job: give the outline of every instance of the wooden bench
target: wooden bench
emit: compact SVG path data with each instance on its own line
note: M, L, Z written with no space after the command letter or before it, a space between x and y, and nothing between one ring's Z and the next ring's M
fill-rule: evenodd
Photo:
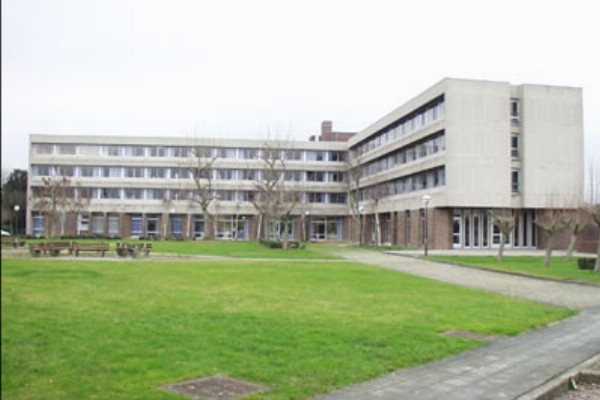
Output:
M79 252L87 252L85 251L101 253L102 258L109 249L109 244L105 243L85 244L77 243L73 243L72 248L73 253L74 252L75 256L79 256Z
M152 249L152 244L148 243L122 243L118 242L116 245L116 252L118 256L123 257L129 256L135 259L142 251L147 257Z
M15 248L19 247L23 247L25 244L25 240L18 238L3 238L1 242L2 246L10 246Z

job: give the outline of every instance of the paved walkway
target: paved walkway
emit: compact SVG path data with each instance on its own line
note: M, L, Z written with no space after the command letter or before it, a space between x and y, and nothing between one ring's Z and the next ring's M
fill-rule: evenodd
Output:
M585 310L577 316L552 326L513 337L500 339L488 345L448 359L397 372L378 379L353 386L328 395L318 396L314 400L468 400L515 399L541 385L551 378L600 353L600 308Z
M579 315L557 324L514 337L500 339L487 345L451 358L400 371L326 395L318 396L313 400L468 400L517 399L564 372L600 353L600 288L533 279L465 268L418 259L368 252L353 252L343 254L349 260L365 263L442 281L541 302L584 309Z
M581 285L523 277L463 267L404 256L383 254L373 251L351 251L340 253L345 259L386 268L415 275L468 287L499 293L510 296L560 306L583 309L593 307L600 307L600 287Z

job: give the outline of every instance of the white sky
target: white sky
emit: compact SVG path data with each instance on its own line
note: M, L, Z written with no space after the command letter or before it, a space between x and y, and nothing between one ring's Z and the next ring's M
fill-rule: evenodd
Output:
M40 133L252 138L274 136L303 140L319 132L321 120L332 119L335 130L359 131L444 77L467 78L583 87L584 93L584 120L587 160L600 158L600 2L560 2L352 1L150 1L122 0L56 1L2 0L2 169L26 168L28 133Z

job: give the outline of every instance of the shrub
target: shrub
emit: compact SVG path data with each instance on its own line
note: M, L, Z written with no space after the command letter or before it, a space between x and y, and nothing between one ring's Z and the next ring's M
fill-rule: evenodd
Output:
M584 270L593 270L595 266L595 262L596 262L595 258L585 258L581 257L579 258L578 259L578 265L579 269Z
M283 243L281 242L275 241L259 240L260 244L268 248L273 249L282 249L283 247Z

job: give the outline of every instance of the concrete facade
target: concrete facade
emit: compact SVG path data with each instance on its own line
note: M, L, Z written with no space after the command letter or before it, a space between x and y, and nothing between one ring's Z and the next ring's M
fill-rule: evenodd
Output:
M302 195L302 202L294 209L292 237L298 240L359 241L357 215L353 216L348 206L348 191L359 190L364 240L370 243L377 242L376 227L379 218L381 243L415 248L423 245L425 212L422 198L425 193L431 196L427 212L429 247L434 248L477 248L499 246L498 233L489 217L489 212L500 211L514 214L518 222L508 246L523 248L539 246L542 241L534 220L546 208L572 208L583 195L583 138L581 89L458 79L444 79L358 133L334 132L330 121L323 121L320 134L305 142L269 142L250 140L221 140L178 138L42 135L30 135L28 234L46 233L48 223L36 208L35 191L47 176L60 176L65 170L74 186L93 190L95 197L83 210L69 213L62 230L65 234L82 234L80 213L88 213L87 233L124 236L196 236L202 215L201 209L191 201L177 197L195 189L194 180L178 175L194 161L183 153L197 147L211 148L214 155L214 191L226 197L213 203L210 210L217 220L203 222L218 225L217 239L255 239L258 231L259 218L256 208L241 195L255 190L257 181L242 178L243 171L264 169L264 162L253 153L267 147L300 154L285 162L285 170L297 172L299 181L290 181L288 186ZM360 172L360 179L348 182L348 168L354 164ZM141 177L128 177L134 169L141 172ZM155 199L157 190L169 201ZM221 179L220 170L230 171L225 179ZM270 232L266 225L261 228L262 236Z

